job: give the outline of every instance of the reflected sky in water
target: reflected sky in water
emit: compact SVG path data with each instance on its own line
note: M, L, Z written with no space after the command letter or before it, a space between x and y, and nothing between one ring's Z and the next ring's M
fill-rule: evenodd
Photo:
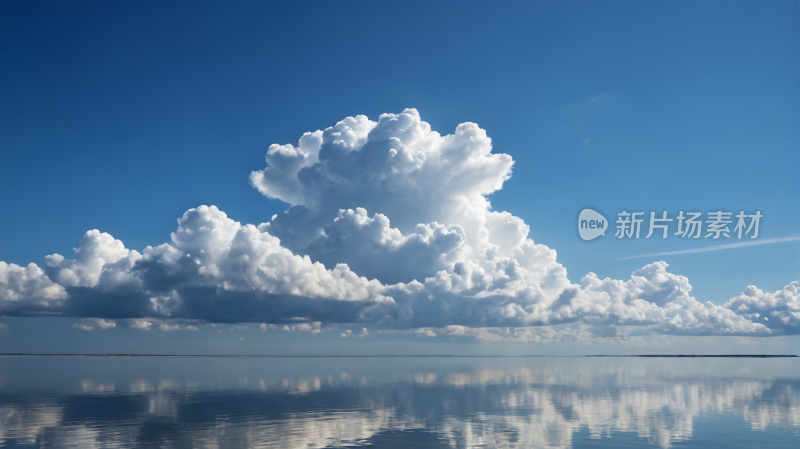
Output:
M796 447L800 432L800 359L491 358L24 358L4 357L0 359L0 443L17 447L188 447L211 448L254 447L274 448L379 447L464 448L681 447Z

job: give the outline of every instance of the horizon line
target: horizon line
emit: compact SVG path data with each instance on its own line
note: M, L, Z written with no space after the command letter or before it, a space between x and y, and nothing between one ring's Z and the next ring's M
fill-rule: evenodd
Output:
M235 354L231 355L217 354L204 355L192 354L131 354L119 353L97 354L67 353L63 354L49 353L0 353L0 357L129 357L185 357L234 358L238 357L243 358L251 357L256 358L412 358L417 357L440 358L474 358L501 357L505 358L558 357L569 357L573 358L584 357L644 357L648 358L659 357L718 358L783 358L800 357L796 354L632 354L628 355L622 354L594 354L572 355L467 355L439 354L430 355L422 354L400 355L381 354L365 355L286 355L264 354Z

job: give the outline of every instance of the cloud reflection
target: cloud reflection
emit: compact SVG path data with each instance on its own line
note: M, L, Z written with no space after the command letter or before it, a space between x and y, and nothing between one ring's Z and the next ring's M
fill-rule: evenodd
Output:
M758 362L735 360L709 374L709 361L684 361L552 359L546 361L515 359L506 366L492 367L493 359L487 359L483 368L469 369L439 363L391 371L354 367L350 372L304 375L300 369L294 376L268 370L259 377L248 377L234 370L212 382L199 377L184 376L110 380L78 379L71 391L52 392L45 384L21 394L7 384L0 389L0 443L29 443L42 447L135 447L153 445L161 447L298 447L319 448L358 445L400 447L424 443L431 447L469 448L474 447L515 448L531 447L570 448L581 431L591 438L614 438L618 432L628 432L656 447L666 448L692 438L699 417L731 413L739 427L743 421L754 431L768 431L774 427L800 429L800 379L790 367L774 374L741 369ZM768 362L794 366L794 360Z

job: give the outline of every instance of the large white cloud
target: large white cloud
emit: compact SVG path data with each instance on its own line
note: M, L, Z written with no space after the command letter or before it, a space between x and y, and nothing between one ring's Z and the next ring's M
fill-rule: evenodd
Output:
M25 267L0 261L0 303L3 309L20 306L46 307L58 304L67 297L64 287L53 282L46 276L43 270L33 263Z
M439 135L410 108L399 114L383 114L376 123L362 116L348 118L325 130L307 133L294 145L272 145L267 154L267 168L251 173L251 183L264 195L287 202L290 207L267 223L243 226L212 205L188 210L179 220L170 242L136 252L106 233L90 230L80 239L74 260L56 254L45 257L45 271L32 263L26 268L0 262L0 312L18 316L47 310L73 316L127 319L136 324L168 319L317 326L336 323L356 323L379 328L446 329L438 332L451 334L489 326L526 329L518 338L540 338L530 327L578 323L588 324L596 335L616 335L618 327L631 326L651 332L687 335L773 335L798 333L800 302L797 282L771 294L752 287L722 306L695 300L688 279L668 272L666 262L654 262L633 273L629 280L600 279L592 273L573 285L552 249L528 239L529 225L510 213L493 211L486 196L500 189L511 174L513 161L509 155L493 153L487 133L472 122L459 125L453 135Z

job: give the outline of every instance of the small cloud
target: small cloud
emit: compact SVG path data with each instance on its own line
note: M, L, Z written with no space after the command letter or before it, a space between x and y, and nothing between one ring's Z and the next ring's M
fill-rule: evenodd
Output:
M198 331L198 327L191 325L187 325L185 329L188 331Z
M132 320L130 321L129 322L129 327L135 329L143 330L146 331L150 330L153 324L153 323L148 321L142 320Z
M419 334L426 337L436 337L437 335L433 330L429 329L418 329L413 331L414 333Z
M103 329L107 329L116 327L116 323L112 320L94 319L94 321L93 321L98 328Z
M304 332L308 332L314 334L321 332L321 322L314 322L312 323L304 323L297 325L293 326L294 330L292 331Z
M239 340L243 341L245 339L243 337L239 337Z
M366 328L362 328L361 330L356 333L349 329L344 331L340 335L341 338L361 338L366 336L369 335L369 334Z
M0 323L0 331L9 332L8 326L4 323Z
M116 323L112 320L107 320L96 318L87 318L81 321L83 322L74 323L73 326L74 328L86 331L90 331L96 328L103 330L116 327Z
M163 324L159 325L158 329L164 332L168 332L178 330L182 329L181 328L181 326L176 324L177 325L169 325L165 323L161 323Z

